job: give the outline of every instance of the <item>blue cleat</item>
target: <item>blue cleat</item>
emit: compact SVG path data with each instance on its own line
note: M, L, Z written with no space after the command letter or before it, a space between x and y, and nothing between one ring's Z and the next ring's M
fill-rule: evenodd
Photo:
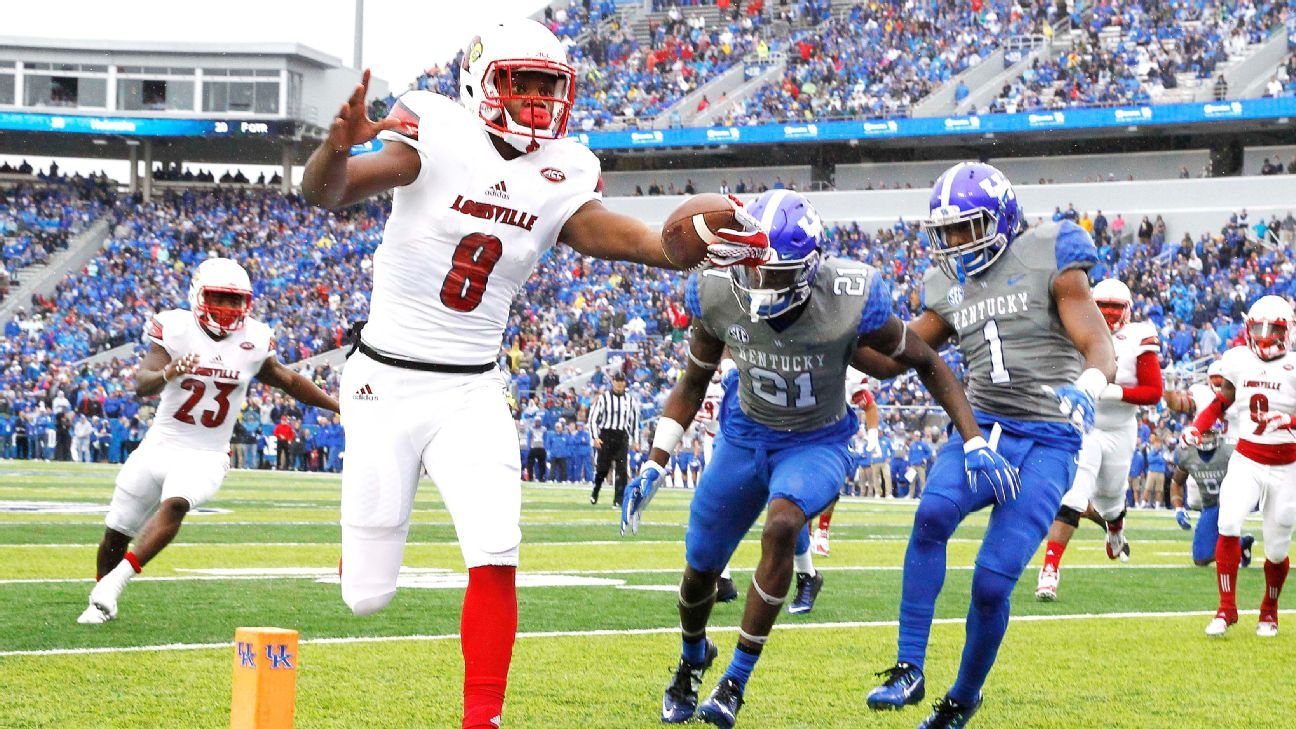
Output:
M933 704L933 713L923 722L919 725L918 729L961 729L966 726L981 704L983 698L979 695L971 705L966 705L950 698L948 695Z
M1240 567L1247 568L1252 564L1252 550L1255 540L1253 535L1248 534L1241 537L1241 560Z
M681 659L671 683L666 690L662 704L661 722L671 724L685 723L692 718L697 708L700 685L705 671L710 668L718 654L717 646L709 638L706 642L705 659L701 664L695 665Z
M921 668L905 662L898 662L896 665L874 675L886 677L883 684L870 691L867 697L867 704L871 710L896 710L921 702L925 696L925 678Z
M813 577L806 573L796 573L796 594L794 600L788 605L788 614L804 614L812 611L815 601L824 583L822 572L817 571Z
M731 729L736 721L736 716L743 703L743 689L736 680L724 676L710 696L698 709L698 718L707 723L726 729Z

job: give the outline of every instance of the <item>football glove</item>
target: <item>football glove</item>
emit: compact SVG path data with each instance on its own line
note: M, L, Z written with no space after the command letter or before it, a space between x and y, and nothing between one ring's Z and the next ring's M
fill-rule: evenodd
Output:
M648 458L644 463L639 472L628 484L623 497L620 528L620 535L625 536L628 527L632 534L637 535L642 513L655 494L665 473L665 468Z
M867 452L874 458L880 458L882 454L878 429L872 428L866 431Z
M1280 430L1291 430L1296 421L1293 417L1283 413L1273 412L1268 412L1257 417L1258 426L1256 434L1261 435L1270 434Z
M991 438L996 441L993 445L980 436L975 437L964 443L966 477L973 493L978 493L983 486L991 489L997 503L1003 504L1015 498L1020 492L1021 485L1019 471L995 450L998 434L994 433Z
M1186 510L1182 507L1178 507L1175 512L1175 517L1177 522L1181 529L1186 530L1191 530L1192 526L1190 517Z
M734 203L734 216L742 229L738 230L727 228L718 230L714 233L720 240L709 244L707 250L707 260L713 267L722 268L738 265L754 266L767 262L772 253L767 232L762 229L758 220L747 211L742 203L736 197L729 195L730 200Z
M1195 426L1190 424L1183 429L1181 436L1181 440L1184 445L1195 448L1200 446L1202 442L1202 435L1199 429Z
M1095 416L1094 401L1092 397L1075 385L1064 385L1055 389L1046 385L1042 388L1058 400L1060 412L1069 419L1072 425L1083 434L1087 433L1093 428Z

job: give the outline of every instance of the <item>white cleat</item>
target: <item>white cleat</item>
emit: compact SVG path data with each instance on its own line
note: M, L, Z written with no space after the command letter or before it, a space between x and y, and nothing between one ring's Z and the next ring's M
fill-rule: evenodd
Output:
M1217 616L1210 621L1205 630L1206 635L1210 637L1223 637L1226 633L1230 625L1223 617Z
M95 604L90 604L77 619L78 624L90 625L93 624L102 624L108 622L116 617L115 613L109 614Z
M818 529L815 533L812 543L812 550L815 556L826 557L830 557L829 538L827 530L822 529Z
M1118 559L1123 563L1128 563L1130 560L1130 544L1122 532L1114 532L1108 531L1106 538L1106 551L1109 559Z
M1277 636L1278 632L1278 625L1276 622L1268 621L1260 621L1257 625L1256 633L1258 637L1267 638L1273 638Z
M1054 602L1057 598L1057 591L1060 580L1060 574L1055 570L1045 567L1040 570L1035 596L1038 601L1045 602Z

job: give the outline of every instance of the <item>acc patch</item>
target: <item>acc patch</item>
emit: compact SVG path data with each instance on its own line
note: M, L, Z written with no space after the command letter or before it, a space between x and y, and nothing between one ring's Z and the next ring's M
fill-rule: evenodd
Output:
M738 324L733 324L728 330L728 337L742 344L747 344L750 340L749 334L745 328Z
M539 172L543 177L551 182L558 183L565 181L566 177L564 172L555 168L550 167L546 167Z
M950 288L947 294L947 301L950 306L956 307L962 304L966 296L962 284L956 284Z
M462 71L469 71L471 64L477 61L483 55L483 47L480 36L477 36L472 39L467 48L462 66Z
M245 350L252 350L256 347L252 342L247 341L240 343L240 347Z

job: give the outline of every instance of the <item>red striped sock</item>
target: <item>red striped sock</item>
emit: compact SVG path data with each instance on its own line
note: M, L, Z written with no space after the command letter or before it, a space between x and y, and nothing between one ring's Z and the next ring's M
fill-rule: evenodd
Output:
M463 729L496 729L500 724L512 651L517 629L516 568L504 566L483 566L470 569L461 619L461 645L465 663Z
M1044 565L1046 569L1051 569L1056 572L1059 568L1061 559L1066 548L1066 545L1055 541L1047 541L1046 550L1044 561Z
M1286 558L1280 563L1276 563L1266 560L1264 567L1266 586L1265 595L1260 608L1262 615L1270 612L1276 620L1279 598L1284 583L1289 571L1290 559Z
M1220 597L1218 615L1231 622L1237 622L1236 583L1241 557L1240 537L1235 536L1226 536L1220 535L1217 540L1216 552L1217 584Z

